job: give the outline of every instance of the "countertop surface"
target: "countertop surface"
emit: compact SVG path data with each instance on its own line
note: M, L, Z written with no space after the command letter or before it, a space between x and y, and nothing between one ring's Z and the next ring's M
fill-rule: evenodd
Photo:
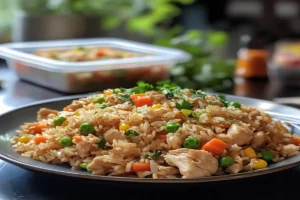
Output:
M212 199L270 199L299 199L299 195L296 190L299 188L300 172L300 167L291 169L268 175L246 179L215 183L193 184L132 184L126 183L126 184L79 179L48 174L29 171L0 160L0 200L32 200L65 199L78 199L85 200L93 198L98 199L195 199L207 198ZM65 96L65 94L50 90L19 80L3 63L0 67L0 80L3 80L3 85L0 91L0 114L20 106L37 101L56 97ZM300 96L300 88L284 88L279 84L273 81L264 79L250 80L246 80L238 79L234 88L225 92L227 93L237 95L271 100L277 97L285 97Z

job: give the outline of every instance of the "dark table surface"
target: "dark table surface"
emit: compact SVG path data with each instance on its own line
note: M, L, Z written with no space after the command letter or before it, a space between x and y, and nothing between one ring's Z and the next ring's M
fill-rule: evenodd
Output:
M102 199L189 199L197 198L224 199L285 199L299 199L300 195L297 191L300 181L300 167L291 169L276 173L247 179L221 182L217 183L193 184L176 185L172 184L125 184L79 179L35 172L28 171L0 160L0 200L37 200L60 199L78 199L85 200L89 198ZM40 100L64 96L65 94L46 89L27 82L20 81L3 63L0 67L0 80L3 80L3 86L0 90L0 114L22 105ZM300 96L300 88L284 88L278 82L263 79L253 80L241 80L236 80L236 86L231 90L226 91L226 93L264 99L271 100L277 97Z

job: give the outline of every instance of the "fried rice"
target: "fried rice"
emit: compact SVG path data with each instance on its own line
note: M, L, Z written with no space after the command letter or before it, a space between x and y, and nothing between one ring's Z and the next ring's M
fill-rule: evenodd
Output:
M199 90L183 89L166 83L154 86L140 82L136 87L129 89L118 88L106 90L102 93L75 100L61 111L42 108L38 111L36 122L24 123L17 132L18 136L13 137L11 141L13 148L23 156L51 164L69 164L73 170L85 170L90 173L98 175L135 176L142 178L198 178L215 175L229 174L264 169L274 162L278 162L286 158L299 154L299 136L291 133L281 122L273 120L269 115L255 108L236 102L229 102L224 95L209 95Z

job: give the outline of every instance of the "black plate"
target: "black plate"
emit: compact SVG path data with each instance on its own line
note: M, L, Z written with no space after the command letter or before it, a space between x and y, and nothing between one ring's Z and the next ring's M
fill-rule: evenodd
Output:
M13 136L17 134L15 131L20 128L18 127L25 122L36 121L36 114L39 109L43 107L60 110L67 105L73 100L82 96L73 96L71 97L67 97L38 102L38 103L28 105L11 111L0 116L0 125L1 129L0 136L0 158L8 162L27 169L61 175L89 179L93 179L123 182L128 182L159 183L188 183L207 182L228 180L237 179L256 176L270 173L294 167L300 165L300 155L292 157L277 163L270 165L267 169L258 170L235 174L218 176L207 177L198 179L155 179L143 178L123 177L107 176L93 175L81 170L71 170L70 167L59 165L54 165L48 164L28 158L22 156L14 151L9 141ZM300 110L293 108L277 104L267 101L242 97L239 97L228 95L228 100L236 101L255 107L259 109L293 115L300 116Z

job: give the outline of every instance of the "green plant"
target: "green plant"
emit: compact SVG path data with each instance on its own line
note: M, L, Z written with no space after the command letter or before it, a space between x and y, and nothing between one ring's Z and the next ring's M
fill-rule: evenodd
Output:
M163 37L166 38L170 36L168 32L170 28L165 28L164 24L169 22L174 17L179 15L181 11L175 4L190 4L196 0L98 0L100 1L92 0L18 0L14 0L18 2L18 6L20 10L28 14L34 15L57 14L68 14L91 15L99 15L103 19L101 24L104 29L112 29L124 25L128 31L139 33L147 37L155 39ZM175 28L173 32L177 33L178 28Z
M182 64L178 64L172 71L172 75L173 81L177 84L182 87L186 87L196 89L202 88L201 89L217 91L226 89L232 87L233 83L233 79L232 79L235 66L235 60L227 59L221 55L215 56L214 54L218 49L222 48L226 45L228 41L228 37L226 33L218 31L203 31L191 30L180 36L174 38L170 40L167 46L177 48L184 50L192 55L192 59L187 62Z

